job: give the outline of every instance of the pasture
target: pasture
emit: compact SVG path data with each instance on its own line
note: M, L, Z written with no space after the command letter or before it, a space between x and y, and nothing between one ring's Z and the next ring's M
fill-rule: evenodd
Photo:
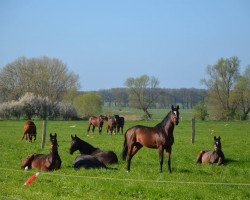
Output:
M48 121L47 128L46 144L44 149L40 149L42 134L42 121L35 120L37 127L37 140L35 143L19 142L22 136L23 126L23 121L0 121L0 199L110 199L250 199L250 141L249 137L250 133L250 122L217 122L213 121L201 122L196 122L196 134L195 143L191 145L191 124L190 120L183 120L175 128L174 134L175 138L172 154L172 174L167 173L166 157L164 157L163 173L159 173L159 159L157 149L142 148L135 156L132 160L131 170L128 174L126 171L126 162L121 160L121 153L124 139L124 135L106 135L106 123L104 123L103 135L99 135L97 130L92 134L87 135L87 129L88 125L86 121ZM96 169L75 171L72 167L72 162L79 152L70 155L69 150L71 138L70 134L75 134L96 147L106 150L113 150L117 155L120 163L109 166L117 169ZM28 186L23 186L24 182L37 171L33 169L28 171L20 170L20 163L21 159L32 153L49 153L49 133L54 133L56 132L58 136L59 151L62 161L62 169L51 172L42 172L35 182ZM201 165L195 163L196 157L200 150L204 150L213 149L213 139L214 135L221 136L222 148L226 158L226 165L222 166L210 165ZM155 126L160 120L153 121L125 121L125 130L134 125L140 124L150 126Z

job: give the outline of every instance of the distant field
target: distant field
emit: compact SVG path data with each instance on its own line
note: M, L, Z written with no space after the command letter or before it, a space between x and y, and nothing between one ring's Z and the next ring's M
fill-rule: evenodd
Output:
M183 121L175 128L175 142L173 146L172 161L172 174L167 174L166 163L164 159L164 164L163 173L159 173L159 162L157 150L142 148L135 156L132 161L131 172L125 172L126 163L120 159L124 137L120 135L93 134L95 135L86 136L87 125L87 121L48 121L47 128L47 141L44 149L40 149L42 128L42 121L36 121L38 132L38 138L36 143L32 143L20 142L22 131L23 121L0 121L0 199L116 199L233 199L250 199L250 122L215 122L209 121L196 123L196 133L195 144L191 145L191 123L188 119L189 113L186 113ZM83 139L97 147L107 150L114 150L119 157L119 163L112 166L118 170L107 170L103 169L75 171L72 167L72 162L79 152L72 155L69 154L70 141L70 134L76 134ZM62 159L62 169L49 173L42 172L35 182L28 186L23 186L24 182L38 170L24 171L20 169L20 163L21 159L32 153L49 153L48 133L58 133L59 153ZM195 163L196 156L200 150L207 149L212 149L213 135L220 135L222 139L222 146L227 162L226 166L204 165L200 165ZM137 124L141 124L152 126L156 124L159 120L148 121L127 121L125 129ZM161 112L157 112L152 115L156 116ZM76 128L70 128L73 124ZM159 116L163 116L163 111Z

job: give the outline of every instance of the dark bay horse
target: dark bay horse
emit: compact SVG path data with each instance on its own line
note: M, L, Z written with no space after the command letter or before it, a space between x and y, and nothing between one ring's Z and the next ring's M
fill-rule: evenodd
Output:
M217 163L217 165L223 165L225 161L224 153L222 151L221 141L220 135L217 139L215 135L214 138L214 150L206 151L202 151L198 154L197 159L197 163Z
M76 170L77 169L83 168L82 167L86 169L97 168L107 168L106 165L93 156L91 155L81 155L76 157L73 163L73 166Z
M123 135L123 130L124 124L125 122L124 117L120 117L119 115L114 115L116 122L116 128L118 135L120 132L120 128L122 133Z
M75 134L75 137L71 135L72 141L71 140L70 154L72 154L76 151L79 150L82 155L90 155L94 157L104 164L106 165L118 163L118 159L116 154L112 151L104 151L98 148L96 148L90 144L82 140L78 137Z
M55 135L50 134L50 144L51 142L50 149L50 153L48 154L34 154L30 155L23 160L22 161L21 167L23 168L28 167L28 169L35 168L41 170L47 171L56 170L61 168L61 159L58 153L58 146L57 139L57 135L55 132Z
M99 134L101 134L104 121L104 117L101 115L97 117L93 116L89 117L89 126L87 130L88 134L92 125L92 131L94 134L95 127L98 127L99 131Z
M33 121L29 120L28 120L24 122L23 132L23 136L21 140L21 142L24 138L25 136L26 140L26 141L31 142L32 142L32 137L34 137L34 143L36 139L36 134L37 134L36 130L36 126Z
M135 126L128 129L125 134L124 147L122 153L123 160L127 159L127 171L130 171L131 160L136 153L144 146L150 148L159 149L160 167L160 172L162 172L163 159L163 155L164 149L167 154L168 172L171 173L171 156L172 146L174 142L174 138L173 133L175 124L178 125L179 121L179 105L175 108L172 104L172 109L167 115L160 123L153 127L149 127L140 125Z

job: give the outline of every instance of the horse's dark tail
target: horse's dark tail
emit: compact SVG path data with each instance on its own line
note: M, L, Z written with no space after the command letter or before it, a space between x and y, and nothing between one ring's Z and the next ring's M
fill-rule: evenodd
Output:
M125 160L126 160L127 155L128 151L127 140L126 138L127 130L124 135L124 141L122 155L122 159Z

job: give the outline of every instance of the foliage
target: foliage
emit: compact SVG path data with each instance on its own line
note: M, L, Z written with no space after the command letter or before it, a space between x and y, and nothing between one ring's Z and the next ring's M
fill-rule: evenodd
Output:
M87 116L100 114L102 111L102 100L100 96L93 93L83 93L85 94L78 95L74 100L74 105L77 109L78 115Z
M209 104L213 106L212 114L217 119L232 119L235 115L236 108L236 104L232 100L232 91L239 77L239 58L235 57L225 59L223 58L219 59L215 65L209 65L207 68L207 72L208 78L201 81L208 87L209 93L208 100Z
M40 118L45 118L43 117L47 116L51 119L59 118L68 119L73 119L77 117L76 111L72 104L68 103L54 102L50 101L48 97L42 97L38 95L36 95L32 93L26 93L25 95L21 97L18 101L13 101L7 102L0 104L0 117L4 119L8 119L12 117L14 117L18 119L22 116L26 118L30 119L34 116L36 116Z
M144 113L147 118L151 118L151 114L147 111L155 102L158 98L160 95L160 90L156 87L158 87L159 83L158 79L154 77L150 77L146 75L142 75L142 76L135 78L128 78L125 83L125 84L128 88L129 100L130 106L143 110Z
M207 105L206 107L205 102L201 102L197 104L194 108L194 117L196 118L204 121L206 118L207 117L209 116L207 109Z
M72 166L72 162L79 153L69 154L70 139L70 134L76 134L80 137L96 147L107 150L113 150L117 155L121 154L124 139L124 135L118 135L96 134L88 137L82 130L87 130L87 121L50 121L47 125L48 133L52 133L56 132L58 136L58 148L59 154L62 160L62 169L51 172L40 172L40 176L30 186L23 186L24 182L31 176L37 172L37 170L24 171L20 169L20 160L28 155L32 153L49 153L50 148L49 143L48 134L46 140L45 149L40 148L42 128L42 121L35 121L37 128L37 141L33 143L19 142L22 135L23 121L0 121L1 132L0 133L0 148L1 152L0 163L0 184L1 190L0 199L48 199L93 199L177 199L249 199L250 195L249 186L250 175L249 166L249 121L239 122L222 122L208 121L204 122L196 121L196 135L194 144L190 143L191 133L190 121L182 121L174 130L175 140L172 150L172 160L171 164L173 168L172 174L167 173L166 157L164 157L163 173L159 173L159 165L158 150L143 147L133 158L130 173L125 172L126 164L119 156L119 164L108 166L117 170L108 169L74 170ZM199 151L213 149L212 143L214 135L222 137L222 149L225 155L227 163L223 166L195 164L195 160ZM125 124L125 129L138 124L150 126L156 125L159 121L128 121ZM214 130L212 135L209 130ZM75 128L71 128L73 124Z
M65 93L69 90L74 90L78 88L78 76L68 71L66 64L59 60L55 58L51 58L45 57L28 59L24 57L21 57L3 67L0 72L0 89L1 97L0 101L4 102L13 100L17 100L27 92L33 93L42 97L48 97L52 101L61 101Z

